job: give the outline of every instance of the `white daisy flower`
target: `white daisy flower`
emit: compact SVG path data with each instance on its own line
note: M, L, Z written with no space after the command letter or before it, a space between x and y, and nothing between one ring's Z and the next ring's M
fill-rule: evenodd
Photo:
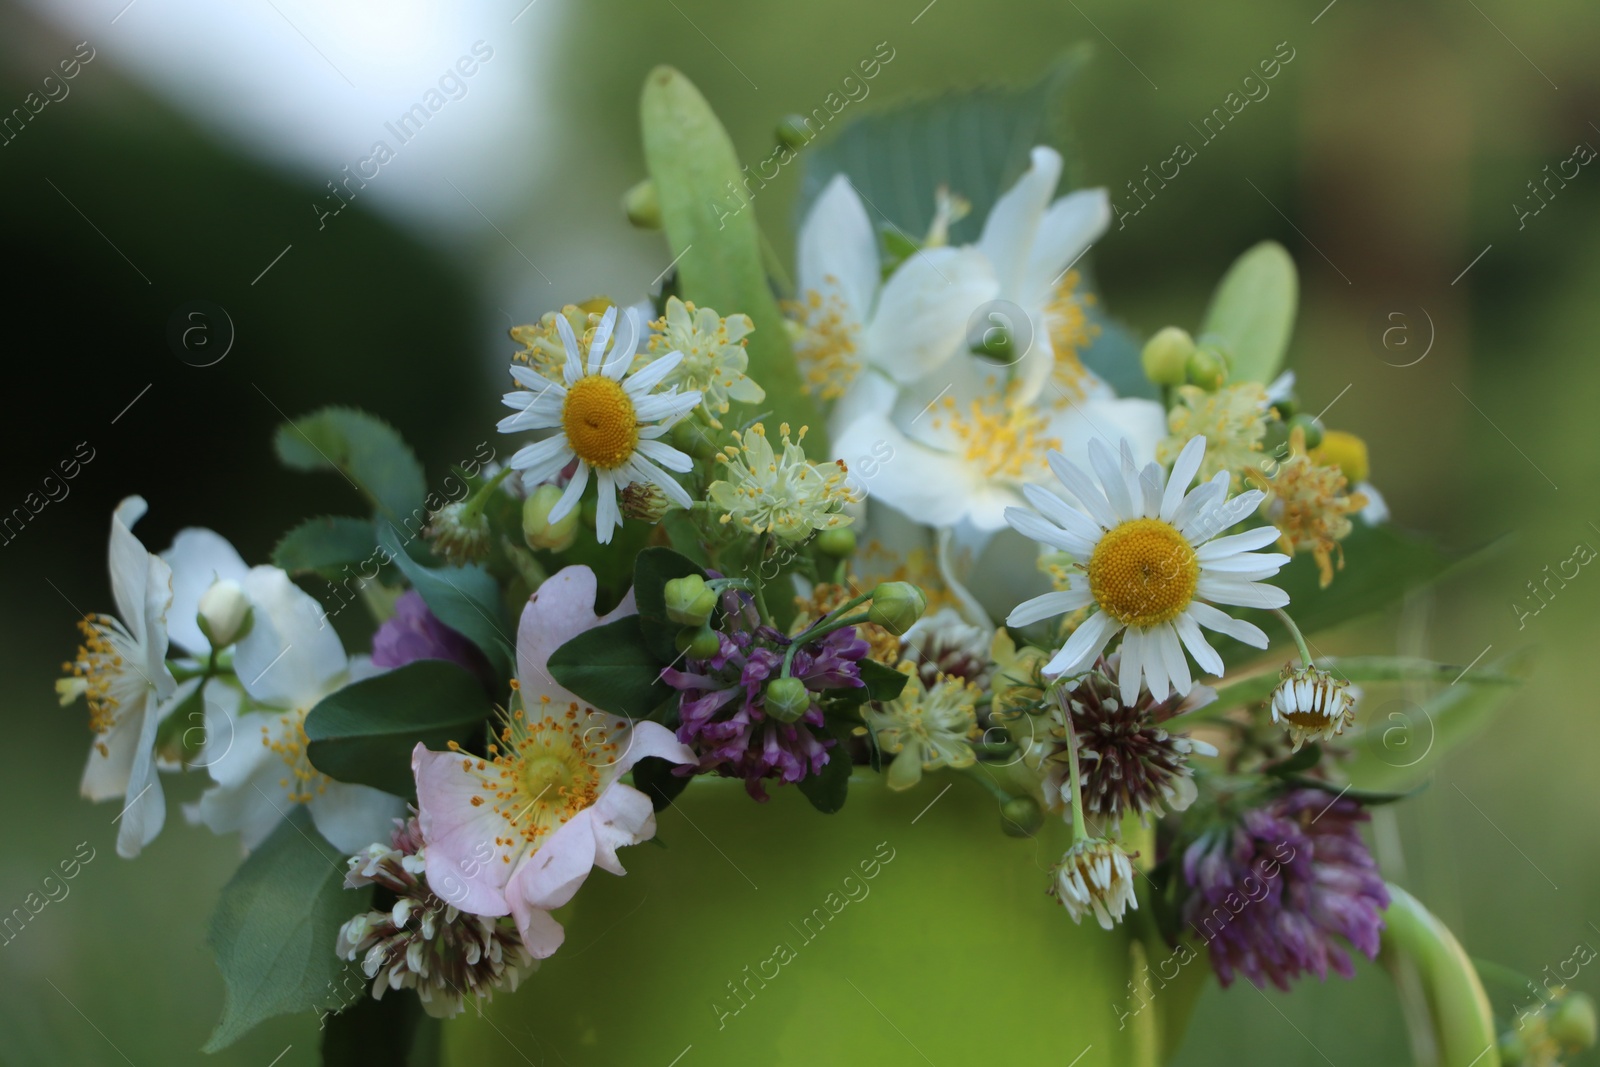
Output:
M1290 558L1283 554L1254 552L1277 539L1277 530L1268 526L1212 540L1221 532L1256 511L1265 495L1255 489L1227 499L1231 475L1226 471L1186 493L1204 458L1205 439L1197 435L1184 447L1167 479L1158 463L1137 470L1126 441L1119 462L1099 440L1090 441L1089 456L1100 485L1058 452L1048 456L1051 469L1081 505L1081 511L1042 487L1027 485L1023 492L1038 511L1009 507L1005 517L1012 527L1029 538L1071 554L1077 561L1068 590L1048 593L1017 605L1006 621L1017 627L1091 606L1095 608L1044 668L1047 675L1078 674L1094 662L1114 636L1125 631L1119 668L1120 695L1126 704L1137 700L1144 679L1155 701L1165 699L1170 689L1184 696L1193 688L1185 648L1203 670L1220 676L1225 664L1201 633L1201 626L1259 648L1268 647L1268 637L1255 625L1232 617L1211 604L1276 609L1288 604L1288 594L1261 581L1275 575Z
M548 519L556 523L578 505L593 470L598 484L597 538L605 544L623 521L617 500L618 490L638 481L658 486L671 501L686 509L692 503L687 493L662 467L681 473L692 469L691 457L658 439L702 401L700 391L654 390L683 359L681 352L670 352L628 375L642 329L638 312L630 307L624 320L627 337L612 344L618 309L609 308L594 332L586 363L570 323L561 315L555 321L567 354L561 382L548 380L529 367L514 363L509 370L515 380L529 389L505 394L504 403L518 412L499 421L498 430L508 433L537 429L557 429L559 433L517 451L508 465L520 472L529 491L550 480L576 458L577 468Z

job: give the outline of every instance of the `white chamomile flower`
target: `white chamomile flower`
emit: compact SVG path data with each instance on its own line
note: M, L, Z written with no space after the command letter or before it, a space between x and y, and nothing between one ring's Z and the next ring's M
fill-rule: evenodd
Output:
M499 421L498 430L507 433L539 429L557 429L557 434L518 450L508 465L521 472L528 490L552 480L576 458L576 470L548 519L556 523L578 505L593 470L598 482L597 538L605 544L623 521L617 500L618 490L638 481L656 485L679 507L689 508L690 496L662 467L681 473L692 469L691 457L658 439L702 401L700 391L655 390L682 360L681 352L669 352L629 375L641 329L639 313L630 307L624 320L627 337L612 344L618 309L609 307L596 329L585 361L569 321L559 315L555 321L567 354L560 382L549 380L530 367L514 364L509 371L527 390L505 394L504 403L518 412Z
M1081 505L1083 512L1041 487L1030 485L1023 490L1037 511L1009 508L1005 518L1021 534L1070 554L1076 561L1068 589L1025 600L1010 613L1007 623L1017 627L1091 606L1095 608L1044 668L1048 675L1077 674L1091 665L1115 635L1122 632L1119 690L1125 704L1137 700L1143 678L1155 700L1165 699L1170 689L1185 695L1193 688L1185 648L1203 670L1220 676L1225 665L1201 632L1201 626L1259 648L1268 647L1267 637L1256 625L1234 618L1210 604L1279 609L1289 602L1286 592L1261 582L1277 573L1289 556L1255 552L1278 538L1270 525L1214 540L1218 534L1256 511L1265 495L1255 489L1227 499L1231 475L1226 471L1186 493L1204 458L1205 438L1191 439L1176 460L1169 479L1154 462L1137 471L1126 442L1118 459L1098 440L1090 442L1089 456L1101 486L1058 452L1048 458L1053 471Z

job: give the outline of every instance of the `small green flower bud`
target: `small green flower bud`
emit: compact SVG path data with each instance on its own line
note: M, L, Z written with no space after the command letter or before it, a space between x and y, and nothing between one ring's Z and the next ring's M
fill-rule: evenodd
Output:
M1025 838L1033 836L1041 827L1044 821L1044 813L1040 805L1030 797L1020 796L1006 801L1001 807L1001 829L1007 836Z
M1195 351L1194 341L1188 332L1176 326L1169 326L1160 330L1147 341L1142 352L1142 365L1147 378L1156 385L1175 386L1184 383L1187 370L1188 360Z
M570 547L574 541L580 517L578 509L574 509L553 525L549 520L549 515L563 494L563 490L556 486L547 484L541 486L527 497L523 506L522 521L524 537L530 548L561 552Z
M228 579L216 581L198 601L197 624L214 649L222 649L237 642L249 632L253 618L250 602L238 582Z
M648 230L659 230L662 226L660 205L657 190L653 180L647 178L642 180L627 190L622 199L622 207L630 223L637 228Z
M1227 363L1221 350L1211 346L1203 346L1195 349L1186 362L1186 375L1189 382L1208 391L1215 391L1223 385L1227 376Z
M718 452L717 447L708 434L692 419L685 419L674 426L671 432L671 443L675 447L696 459L709 460Z
M813 138L810 128L810 121L805 115L791 114L781 119L775 130L775 138L778 144L794 149L804 148Z
M1265 422L1265 429L1261 444L1262 455L1273 457L1281 461L1289 459L1288 438L1289 431L1286 423L1269 418Z
M1305 445L1307 449L1313 449L1319 447L1323 439L1323 427L1314 417L1303 413L1292 416L1288 421L1287 426L1290 432L1297 428L1302 429L1305 436Z
M1585 1050L1595 1045L1597 1038L1597 1019L1594 1001L1586 994L1579 992L1571 992L1556 1006L1548 1024L1550 1036L1568 1050Z
M668 580L663 589L666 613L670 621L686 626L697 627L703 626L710 618L717 602L717 592L706 585L705 581L699 574Z
M481 561L488 556L491 544L491 533L488 520L481 507L475 507L467 501L455 501L431 513L422 533L435 553L455 565L464 565Z
M1506 1067L1519 1067L1525 1061L1527 1054L1526 1044L1520 1035L1515 1031L1507 1031L1499 1037L1499 1048L1501 1063Z
M685 653L689 659L698 660L709 659L717 654L721 646L718 634L707 625L703 625L696 629L687 627L676 636L675 643L679 651Z
M821 532L817 538L817 548L824 555L838 559L848 558L854 554L857 546L856 534L849 528L835 528Z
M764 708L767 714L781 722L796 722L810 709L811 695L802 681L793 677L779 677L769 682L766 689Z
M886 629L897 636L902 635L922 616L926 609L926 599L919 587L907 582L889 582L880 584L871 591L871 605L869 611L869 621Z

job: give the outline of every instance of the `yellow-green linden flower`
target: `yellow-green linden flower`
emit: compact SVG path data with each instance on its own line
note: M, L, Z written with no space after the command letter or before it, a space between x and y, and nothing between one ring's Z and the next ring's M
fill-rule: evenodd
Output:
M651 337L635 364L635 371L664 353L681 352L683 359L665 380L665 384L701 391L703 407L712 426L721 427L716 417L727 412L734 401L754 405L766 397L761 386L745 374L749 363L744 340L754 327L748 315L736 314L723 318L710 308L699 308L674 296L668 299L663 317L650 324Z
M1269 407L1265 387L1256 382L1242 382L1210 392L1193 385L1178 388L1178 400L1168 414L1169 437L1158 446L1157 459L1169 466L1193 436L1202 435L1206 440L1206 449L1198 475L1200 482L1207 481L1221 470L1232 472L1234 492L1242 487L1242 470L1259 466Z
M797 438L791 441L788 423L781 426L782 452L776 454L761 422L744 432L734 431L736 445L727 446L718 458L726 478L711 483L706 493L711 504L723 510L722 523L735 523L753 534L771 534L786 541L804 541L816 532L850 525L852 517L840 511L845 504L861 499L859 493L848 484L846 464L838 460L826 465L809 463L801 445L807 429L802 427Z
M866 706L865 717L879 749L887 756L894 756L888 770L888 786L895 790L905 790L917 785L923 773L944 767L963 768L976 763L970 741L978 732L975 707L981 691L964 679L940 675L931 688L925 688L917 672L912 669L903 692L892 701Z

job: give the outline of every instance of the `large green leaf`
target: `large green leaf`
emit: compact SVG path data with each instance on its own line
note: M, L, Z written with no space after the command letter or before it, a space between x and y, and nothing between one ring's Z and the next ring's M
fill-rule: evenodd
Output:
M293 574L312 572L332 574L349 565L359 566L371 560L376 563L377 544L373 522L368 519L339 516L306 519L285 534L273 549L272 560L275 565Z
M673 691L660 676L664 665L650 650L641 631L639 616L630 615L583 632L559 647L550 657L547 667L557 682L595 708L612 714L638 719L646 719Z
M670 548L650 547L640 552L635 560L633 588L642 635L647 646L655 657L662 662L672 662L678 655L674 640L683 627L667 618L664 600L664 586L667 581L692 575L706 576L704 570L684 556Z
M334 953L339 925L368 905L370 890L343 890L345 867L341 854L318 834L304 806L296 806L261 846L249 855L220 894L207 936L226 984L223 1016L203 1049L210 1053L224 1048L265 1019L292 1012L338 1008L349 1000L346 978L353 989L364 989L363 976Z
M1318 571L1313 557L1299 553L1271 582L1290 594L1289 613L1304 633L1312 634L1374 613L1400 600L1408 591L1437 579L1457 562L1432 543L1388 525L1371 526L1359 521L1342 543L1346 566L1336 572L1328 589L1320 588ZM1269 612L1230 609L1230 613L1249 619L1268 633L1274 649L1292 647L1287 632L1277 618ZM1260 651L1229 639L1207 636L1230 667L1261 655Z
M285 465L301 471L331 470L340 472L364 494L380 512L396 522L410 522L417 529L425 517L426 484L422 466L398 432L383 421L367 413L350 408L328 407L279 426L274 442L277 455Z
M658 194L663 226L677 272L677 291L682 298L727 314L745 313L756 326L748 340L749 374L765 388L773 422L810 426L815 454L827 455L821 415L803 389L778 304L768 284L761 253L761 237L753 206L735 193L746 179L729 137L704 97L680 71L662 65L649 73L642 92L640 110L646 164Z
M1274 241L1263 241L1240 255L1220 281L1203 320L1201 332L1221 335L1233 357L1232 380L1268 383L1281 368L1293 328L1297 303L1297 277L1294 263L1285 249Z
M1066 163L1061 192L1065 193L1078 169L1066 129L1066 91L1088 58L1088 49L1080 46L1063 55L1039 81L1021 88L980 88L906 103L858 117L803 151L799 213L801 219L835 174L844 173L863 198L874 221L919 239L932 222L938 188L943 185L971 202L972 213L949 228L951 244L975 241L988 213L1000 194L1027 169L1031 148L1043 144L1060 150Z
M415 789L410 767L412 751L418 742L433 750L443 750L451 740L469 746L481 741L485 722L492 710L480 680L454 663L438 660L421 660L344 687L320 701L306 717L307 754L314 767L337 780L371 786L398 796L411 797Z
M482 650L501 674L510 674L513 642L503 618L499 586L491 575L480 565L437 568L430 567L412 558L402 545L398 531L392 524L379 522L379 542L385 552L402 571L435 616L447 626L465 636Z
M1409 1024L1431 1036L1439 1067L1499 1067L1501 1061L1492 1010L1485 991L1470 958L1447 927L1406 891L1392 884L1387 887L1392 901L1385 912L1385 929L1382 936L1381 960L1394 973L1405 963L1414 968L1422 989L1423 1003L1406 1005ZM1395 975L1404 997L1408 984Z

